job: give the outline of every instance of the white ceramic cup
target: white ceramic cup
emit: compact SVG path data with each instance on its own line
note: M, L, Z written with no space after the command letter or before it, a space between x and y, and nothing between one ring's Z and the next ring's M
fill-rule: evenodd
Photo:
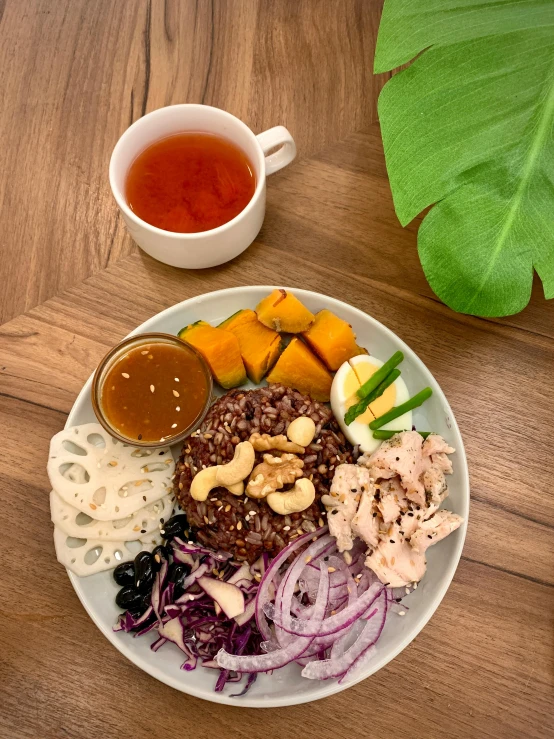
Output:
M243 252L255 239L263 223L266 199L266 176L289 164L296 156L295 142L286 127L278 126L256 135L238 118L218 108L197 104L179 104L158 109L140 118L127 129L116 144L110 160L109 177L112 191L132 238L144 251L157 260L176 267L195 269L212 267L226 262ZM176 233L152 226L140 218L130 209L125 196L125 182L132 162L149 145L168 136L188 131L213 133L233 142L245 153L255 170L256 188L252 199L236 217L219 227L198 233ZM279 146L275 153L265 154Z

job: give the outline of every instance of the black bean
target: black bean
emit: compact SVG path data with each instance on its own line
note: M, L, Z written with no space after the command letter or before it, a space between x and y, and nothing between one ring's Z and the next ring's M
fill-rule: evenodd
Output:
M147 591L142 597L141 604L141 608L140 612L142 613L148 609L151 604L151 591Z
M130 561L119 564L113 571L113 577L116 583L121 586L130 585L134 584L135 574L134 563Z
M134 585L135 584L135 589L144 591L146 588L151 587L154 576L154 562L151 554L146 551L141 551L136 556L134 561L135 575Z
M163 526L160 533L166 539L170 539L174 537L183 537L188 531L188 523L186 515L182 514L174 516L167 521Z
M117 594L115 599L117 606L125 610L129 610L132 612L137 612L141 609L143 595L137 591L134 587L129 585L122 588Z

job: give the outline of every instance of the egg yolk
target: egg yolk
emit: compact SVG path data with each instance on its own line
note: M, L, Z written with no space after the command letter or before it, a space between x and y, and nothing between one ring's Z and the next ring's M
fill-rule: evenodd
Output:
M344 390L348 399L345 404L347 409L359 401L357 390L380 368L369 362L365 361L356 363L345 379ZM357 422L368 424L388 411L395 405L396 397L396 389L394 383L386 389L382 395L369 405L367 410L361 415L356 418Z

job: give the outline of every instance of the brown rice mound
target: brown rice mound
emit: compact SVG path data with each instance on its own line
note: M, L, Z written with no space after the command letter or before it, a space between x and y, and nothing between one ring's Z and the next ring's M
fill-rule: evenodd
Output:
M246 560L252 563L266 550L273 557L291 541L302 533L314 531L325 523L325 511L320 502L321 495L328 493L337 464L354 462L357 453L343 435L330 409L307 396L278 384L251 390L233 390L217 400L210 409L199 430L185 441L177 467L174 484L177 498L186 515L198 542L215 549L222 549L232 553L237 561ZM233 458L235 445L249 438L252 433L257 432L275 435L286 433L289 423L296 418L304 415L312 418L316 424L316 434L312 443L300 457L304 460L304 476L312 478L316 492L315 501L309 509L285 517L274 513L264 501L252 499L245 496L238 497L219 487L212 490L207 500L203 502L195 501L190 495L190 487L194 474L204 466L228 463ZM263 452L256 453L256 463L263 461Z

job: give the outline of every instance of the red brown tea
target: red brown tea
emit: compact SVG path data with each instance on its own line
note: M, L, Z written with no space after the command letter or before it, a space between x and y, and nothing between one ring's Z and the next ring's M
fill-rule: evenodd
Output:
M138 217L150 224L164 230L182 233L192 233L206 231L222 225L231 220L243 210L254 194L256 183L253 167L244 153L230 141L208 133L187 132L167 137L149 146L133 162L127 175L126 196L129 206Z

